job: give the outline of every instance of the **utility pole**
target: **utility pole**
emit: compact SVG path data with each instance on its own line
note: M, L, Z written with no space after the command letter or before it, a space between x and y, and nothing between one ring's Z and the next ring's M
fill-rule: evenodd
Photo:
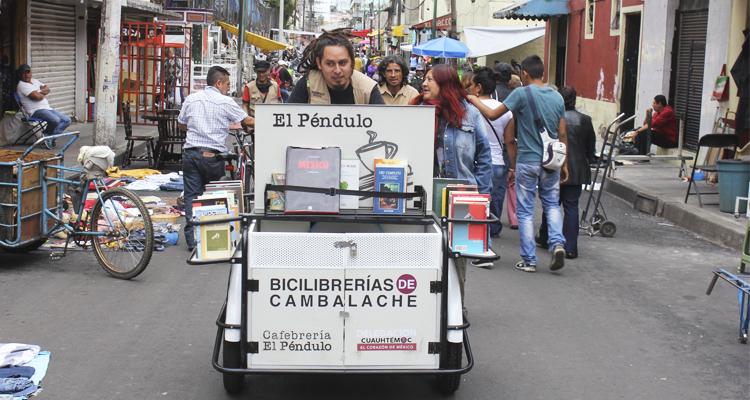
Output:
M382 45L381 36L381 32L380 15L381 11L380 6L380 0L378 0L379 4L378 5L377 17L378 43L377 47L378 51L378 55L380 55L381 45Z
M119 60L121 33L121 0L104 0L103 13L101 21L96 69L96 87L95 91L96 105L94 132L94 145L105 145L115 149L115 138L118 82L120 71L120 64Z
M238 30L237 53L237 67L236 88L235 97L241 97L243 93L243 54L243 49L245 46L246 5L246 0L240 0L239 9L240 16Z
M431 39L435 39L436 37L436 29L437 9L437 0L434 0L433 9L433 15L431 31Z
M278 29L279 34L278 41L281 43L286 43L286 41L283 34L284 26L284 0L279 0L279 31Z

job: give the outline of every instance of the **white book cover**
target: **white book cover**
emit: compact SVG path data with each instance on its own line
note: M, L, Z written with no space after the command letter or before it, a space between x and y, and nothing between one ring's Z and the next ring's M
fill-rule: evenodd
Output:
M345 190L360 190L359 186L360 162L358 159L341 159L340 189ZM348 196L340 195L340 209L359 209L359 196Z

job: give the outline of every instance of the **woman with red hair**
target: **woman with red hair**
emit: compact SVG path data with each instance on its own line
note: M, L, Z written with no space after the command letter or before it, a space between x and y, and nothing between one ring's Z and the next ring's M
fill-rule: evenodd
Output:
M412 101L412 105L435 105L435 139L434 146L435 152L434 177L465 179L477 187L479 192L489 194L492 188L491 175L491 153L484 122L480 113L475 107L466 101L467 96L455 70L449 65L439 65L427 71L423 85L423 92Z
M466 92L454 69L447 65L439 65L427 71L423 84L423 92L412 101L412 105L435 105L434 177L465 179L477 187L479 193L490 194L492 189L492 158L483 118L477 109L466 101ZM456 264L463 303L466 268L465 258L457 258ZM494 263L476 260L471 263L476 266L489 267Z

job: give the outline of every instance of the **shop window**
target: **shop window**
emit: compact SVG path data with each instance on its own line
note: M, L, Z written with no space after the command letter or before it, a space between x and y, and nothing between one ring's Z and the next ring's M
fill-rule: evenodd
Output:
M586 0L585 17L585 39L593 39L594 35L595 8L595 0Z

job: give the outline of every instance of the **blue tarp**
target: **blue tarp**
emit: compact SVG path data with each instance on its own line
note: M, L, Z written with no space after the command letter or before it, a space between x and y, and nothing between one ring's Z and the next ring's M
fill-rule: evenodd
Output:
M569 14L569 0L527 0L518 2L508 7L493 13L493 18L498 19L513 19L548 20L549 18L560 17Z

